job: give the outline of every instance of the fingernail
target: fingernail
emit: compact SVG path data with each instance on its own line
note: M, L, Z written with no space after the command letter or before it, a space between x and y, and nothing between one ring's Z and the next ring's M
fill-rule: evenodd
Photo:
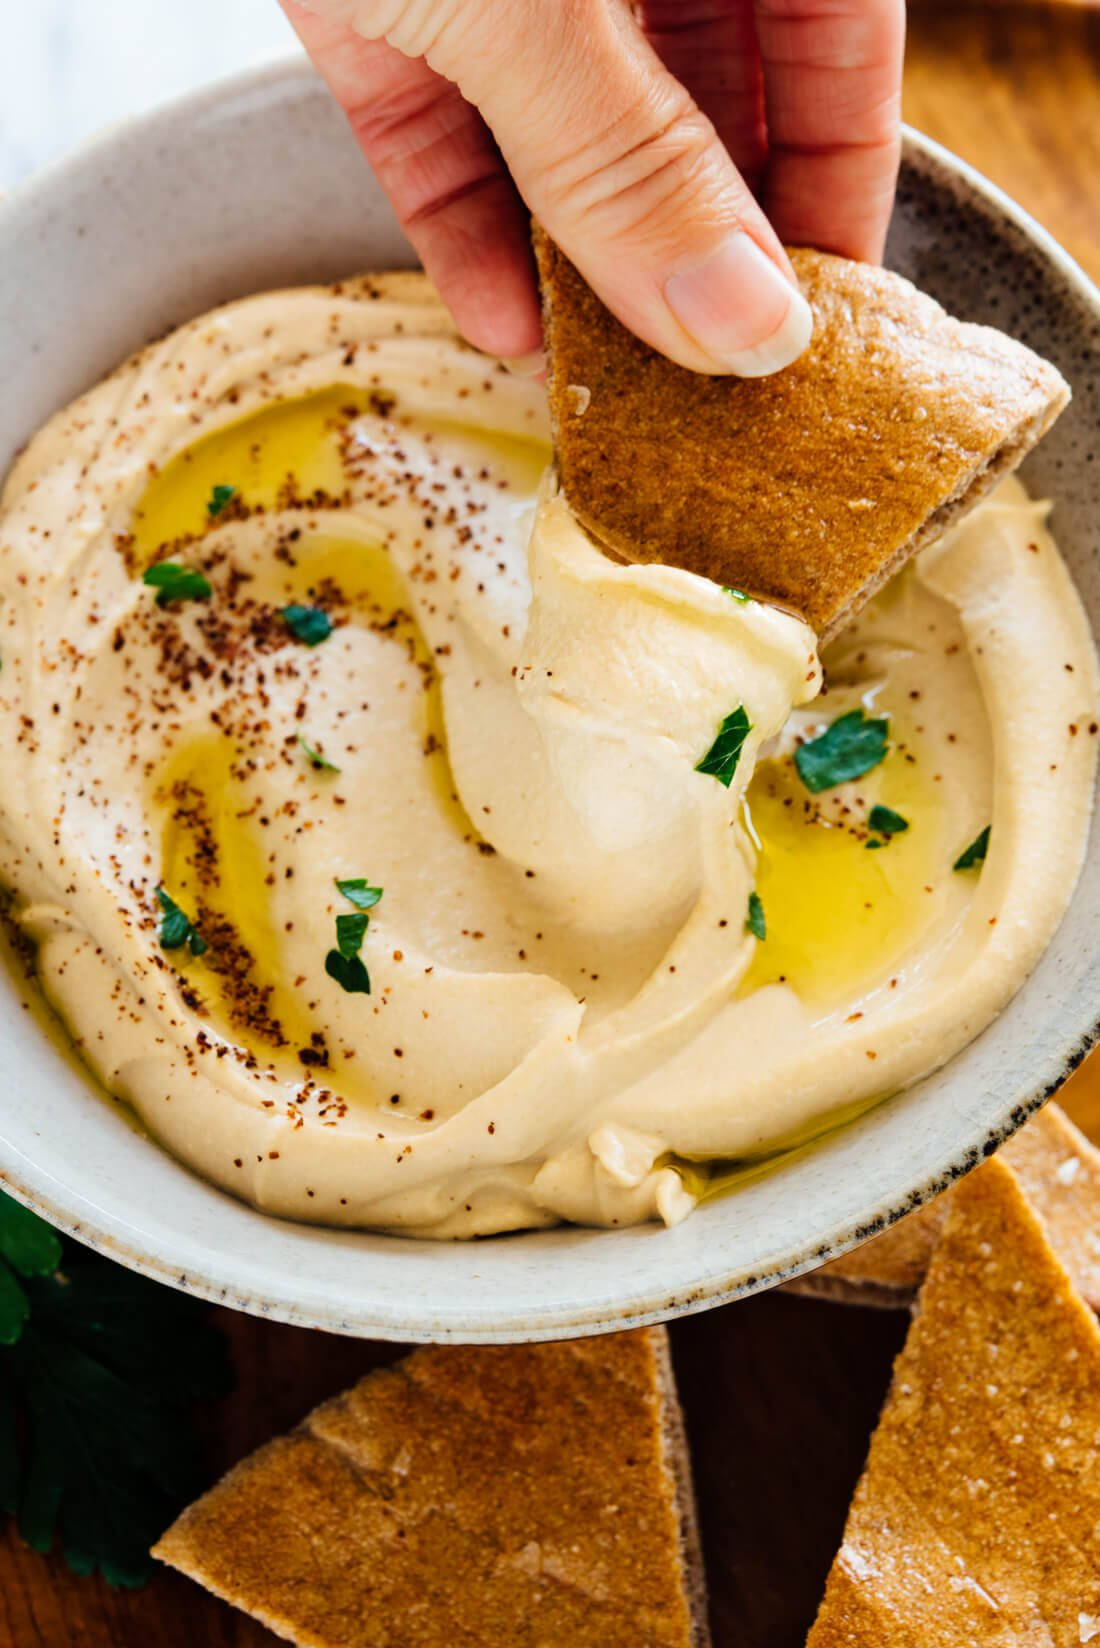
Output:
M545 371L547 363L545 352L539 348L519 357L505 358L502 362L507 371L520 378L535 378Z
M745 231L736 231L718 246L701 264L670 276L664 286L665 299L680 325L713 361L717 370L747 377L763 376L781 369L799 357L809 343L813 328L812 312L805 298Z

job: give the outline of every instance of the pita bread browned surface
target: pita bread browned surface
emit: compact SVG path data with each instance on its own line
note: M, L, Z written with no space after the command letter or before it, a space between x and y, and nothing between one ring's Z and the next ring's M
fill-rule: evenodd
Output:
M1072 1648L1091 1639L1100 1623L1100 1331L1052 1250L1011 1169L995 1158L960 1183L922 1290L918 1311L902 1351L807 1648Z
M990 328L958 322L906 280L887 270L808 250L792 249L791 258L816 320L812 345L794 365L769 377L750 379L692 373L651 350L613 317L558 248L536 227L535 244L542 288L552 424L561 483L573 512L602 544L623 559L673 564L797 610L824 639L834 634L908 557L971 507L996 479L1016 466L1066 404L1070 392L1057 370L1021 344Z
M1050 1104L1001 1147L1001 1157L1014 1169L1052 1245L1087 1303L1100 1312L1100 1153L1055 1103ZM954 1190L950 1190L853 1251L788 1285L788 1290L847 1303L893 1307L907 1305L922 1280L950 1207Z
M315 1410L297 1431L275 1440L241 1463L167 1531L153 1553L296 1643L318 1648L504 1648L622 1648L705 1648L705 1602L687 1457L663 1328L550 1345L423 1348Z

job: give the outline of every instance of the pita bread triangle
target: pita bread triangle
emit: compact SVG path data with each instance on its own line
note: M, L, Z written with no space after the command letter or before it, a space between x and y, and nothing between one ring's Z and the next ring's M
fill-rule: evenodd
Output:
M685 1439L663 1329L650 1329L551 1345L423 1348L316 1409L297 1430L260 1448L180 1516L153 1553L296 1644L319 1648L559 1648L620 1648L629 1641L655 1648L706 1648L706 1608Z
M996 1157L959 1184L921 1293L918 1310L901 1353L807 1648L1074 1648L1100 1634L1100 1329L1054 1254L1011 1169Z
M754 379L698 374L676 365L645 345L612 316L563 254L537 226L534 235L543 299L551 417L561 486L573 513L605 549L628 562L665 562L797 611L828 641L907 558L967 512L999 477L1015 468L1068 402L1069 389L1055 367L997 330L953 320L936 302L892 271L797 248L789 254L815 318L814 338L803 357L776 375Z
M1055 1103L1051 1103L1002 1146L999 1157L1013 1168L1053 1248L1091 1309L1100 1312L1100 1152ZM902 1219L874 1239L788 1285L790 1291L847 1303L895 1307L907 1304L923 1278L950 1207L954 1189L949 1189L935 1200Z

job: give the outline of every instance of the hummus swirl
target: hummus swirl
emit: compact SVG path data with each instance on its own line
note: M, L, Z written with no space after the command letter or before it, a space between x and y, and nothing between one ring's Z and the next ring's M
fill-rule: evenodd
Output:
M201 318L141 353L45 427L15 465L0 502L0 873L14 918L36 946L39 981L93 1071L171 1151L225 1189L279 1215L437 1236L466 1236L569 1219L598 1225L681 1218L726 1172L821 1130L938 1066L993 1018L1034 965L1068 902L1085 848L1096 748L1097 671L1086 620L1038 505L1014 481L909 568L829 651L825 700L813 634L801 621L678 569L612 563L580 531L552 484L543 393L463 345L423 276L404 274L254 298ZM857 779L812 794L799 780L792 753L854 707L890 723L887 756ZM382 889L361 942L369 996L325 972L338 917L353 911L335 883L356 877ZM208 595L160 603L142 573L163 560L202 574ZM164 948L160 888L192 919L207 949ZM717 777L708 757L732 711L749 727L735 764ZM295 606L322 610L332 633L303 637L284 615ZM984 826L992 826L985 863L952 868ZM875 805L905 816L904 833L873 833Z

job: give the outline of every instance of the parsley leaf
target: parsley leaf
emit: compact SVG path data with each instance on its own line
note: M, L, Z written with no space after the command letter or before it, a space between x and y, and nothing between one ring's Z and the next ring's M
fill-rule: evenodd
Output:
M212 489L211 495L206 507L208 516L213 519L220 515L229 503L237 494L238 489L233 485L215 484Z
M752 725L742 704L735 709L723 719L711 748L696 766L695 771L715 776L724 787L729 787L737 766L742 748Z
M766 938L766 921L763 905L758 893L754 889L749 895L744 930L763 942Z
M0 1298L17 1291L23 1302L18 1323L5 1316L0 1365L0 1508L17 1515L20 1535L35 1549L47 1553L58 1535L68 1567L84 1575L98 1568L111 1585L143 1585L154 1570L148 1548L201 1485L200 1456L189 1413L196 1399L224 1394L230 1383L225 1343L205 1320L207 1306L135 1274L59 1236L43 1221L0 1193Z
M207 598L213 593L210 583L202 573L171 561L162 561L149 566L142 575L143 584L158 589L156 599L157 605L162 607L171 602Z
M339 766L327 759L321 751L312 745L300 732L297 736L297 742L311 764L315 769L338 773L342 770Z
M869 814L868 825L871 830L888 837L905 832L909 829L909 822L897 812L880 804L875 804Z
M53 1274L61 1260L61 1242L54 1230L32 1212L0 1192L0 1335L0 1345L9 1346L17 1342L30 1313L26 1294L15 1273L24 1278Z
M331 636L333 626L330 618L322 608L298 604L292 604L280 610L282 617L296 638L312 648Z
M354 911L336 916L337 947L327 953L325 965L326 971L347 993L371 993L369 973L359 954L369 923L369 911L382 897L383 889L370 886L364 878L337 879L335 884L343 896L356 907Z
M325 963L326 973L342 986L345 992L371 995L371 987L369 974L361 958L357 955L349 958L342 955L338 949L328 951Z
M158 934L161 947L167 951L187 944L193 956L200 956L208 950L208 945L190 919L175 903L161 886L156 891L158 900L164 913Z
M722 586L722 592L740 603L748 604L752 602L752 597L739 589L729 586Z
M350 960L359 954L370 919L366 912L355 911L338 915L336 919L337 947L344 960Z
M794 755L795 764L802 781L810 791L816 793L861 776L883 761L886 755L889 723L887 718L869 719L861 707L839 717L820 735L797 748Z
M335 884L343 896L359 910L368 910L374 907L380 900L383 894L383 888L369 886L365 878L353 878L349 879L336 879Z
M986 858L991 834L991 826L987 825L970 844L966 847L953 864L953 871L964 871L975 867L983 863Z

